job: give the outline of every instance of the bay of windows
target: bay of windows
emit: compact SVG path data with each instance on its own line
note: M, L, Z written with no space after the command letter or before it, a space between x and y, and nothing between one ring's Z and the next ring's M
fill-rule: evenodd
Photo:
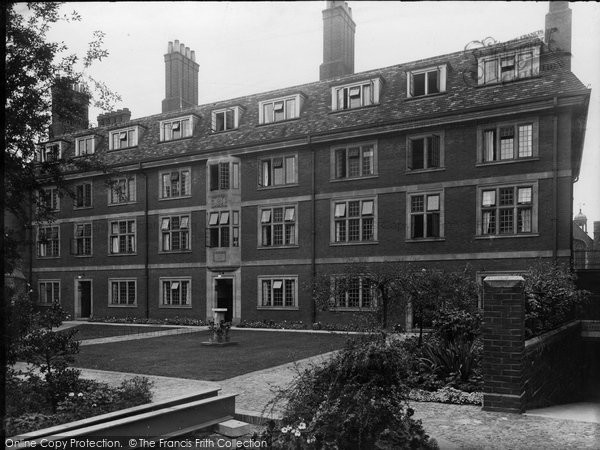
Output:
M213 211L208 213L208 222L206 246L210 248L219 247L239 247L239 211Z
M478 82L480 85L514 81L515 80L536 76L539 72L539 59L540 47L531 47L531 48L488 56L479 58L478 62L479 68Z
M58 189L55 187L51 187L49 188L42 188L39 195L39 200L41 204L48 210L53 211L60 211L60 198Z

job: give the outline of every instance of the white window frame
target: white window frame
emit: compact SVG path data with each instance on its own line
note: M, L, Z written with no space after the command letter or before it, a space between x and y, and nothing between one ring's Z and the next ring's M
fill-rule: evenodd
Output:
M159 199L163 200L192 197L191 191L192 171L190 167L182 167L180 168L176 168L159 172ZM177 185L178 195L173 195L172 183L174 174L177 174ZM169 186L165 186L164 179L165 175L169 176L171 183ZM181 183L187 171L185 183ZM185 189L186 193L181 192ZM168 190L169 195L166 195Z
M258 158L258 186L262 188L275 188L289 186L298 184L298 153L292 154L284 154ZM275 183L276 179L275 174L275 164L277 160L281 160L282 182ZM288 178L288 161L292 161L293 166L292 169L293 173L289 180Z
M60 303L61 293L61 280L57 279L39 279L37 285L38 287L37 304L45 306L49 306L56 302ZM44 290L45 294L46 301L44 302L41 301L42 293L41 285L52 284L52 291L51 293L52 297L51 301L47 301L47 289ZM58 292L57 298L55 297L56 293L55 288L56 284Z
M369 142L363 142L344 145L332 146L330 153L330 181L340 181L374 177L378 176L378 148L377 141L371 141ZM350 149L358 149L359 169L359 175L349 175L350 171ZM364 173L363 170L364 169L365 151L372 150L371 173ZM340 151L345 151L344 162L344 176L338 176L338 158L337 156Z
M88 209L93 207L93 184L90 180L85 182L79 183L74 186L75 193L75 197L73 200L73 210L84 209ZM89 186L89 204L86 204L86 186ZM79 191L80 187L82 190L82 194L81 196L83 205L78 205L79 197Z
M408 173L430 171L444 169L445 167L445 132L442 130L433 132L408 135L406 139L406 169ZM423 140L423 168L413 168L415 159L413 149L413 142L419 140ZM428 153L430 150L428 138L431 138L432 147L434 138L437 137L439 146L439 154L437 155L438 165L430 165L430 158L428 158ZM435 159L433 153L431 153L431 160Z
M447 86L447 65L445 64L435 66L431 66L426 68L409 71L407 73L407 98L419 98L446 92ZM425 93L423 94L416 95L412 93L414 84L414 76L424 74L425 74ZM430 72L438 72L438 91L432 93L428 92L428 77Z
M258 209L258 248L274 248L295 247L299 247L298 239L299 225L298 214L298 203L294 204L288 204L260 207ZM274 245L275 227L281 226L281 244ZM274 210L281 209L281 221L274 222ZM292 230L293 234L289 235L293 238L293 242L286 243L286 238L288 229ZM265 244L265 229L269 229L270 244ZM292 216L290 219L290 211L292 211Z
M159 280L159 308L189 309L192 308L192 277L161 277ZM165 283L168 282L170 291L177 290L181 301L181 294L183 286L183 282L187 282L187 304L172 304L172 292L169 293L170 303L164 303L167 296L165 290ZM176 282L178 284L174 286Z
M78 157L84 156L91 155L95 153L96 141L96 135L86 135L88 136L83 136L76 138L75 143L75 156ZM84 143L84 151L82 152L80 147ZM91 145L88 147L88 143Z
M284 122L290 120L299 119L302 108L304 96L300 93L296 94L272 99L264 100L259 102L259 125ZM278 120L275 117L276 107L281 103L283 103L283 118ZM269 104L273 104L272 116L268 117L264 111L264 107ZM293 112L289 112L287 101L295 100Z
M433 191L415 191L407 192L406 197L406 240L409 242L433 241L444 240L445 234L445 206L445 192L442 190L437 190ZM437 212L439 216L439 236L428 236L427 230L429 217L428 214L434 214ZM413 237L413 216L423 215L423 237ZM419 196L423 197L423 211L417 212L412 212L412 199ZM429 198L438 196L438 209L436 210L433 205L429 205Z
M128 127L110 131L109 134L109 150L119 150L131 148L138 146L139 141L140 127L136 125L137 126ZM126 133L126 138L127 144L124 145L120 143L123 142L122 133ZM115 146L114 137L116 135L120 137L116 140L119 142L119 146ZM130 137L129 133L132 133L131 144L130 141Z
M83 222L79 223L73 223L73 249L72 254L79 257L86 257L93 256L93 222ZM86 245L86 240L89 240L89 253L85 253ZM79 241L83 242L82 243L83 253L79 253ZM83 227L82 235L78 237L78 227ZM89 225L89 235L85 235L85 227Z
M108 283L108 293L107 297L108 301L108 308L128 308L137 307L137 301L138 297L137 292L137 278L109 278ZM129 286L130 282L134 284L134 299L133 303L129 303ZM121 292L120 287L121 283L126 283L125 303L121 303ZM113 283L117 283L118 303L113 303Z
M332 111L343 111L360 108L367 106L378 105L380 101L381 82L381 78L375 78L353 83L337 86L331 88L331 97ZM358 99L358 104L352 105L352 103ZM366 88L369 88L368 98L367 98ZM340 96L342 100L340 103Z
M298 310L298 275L261 275L257 277L258 286L257 289L257 310ZM288 304L288 296L287 283L291 281L294 283L292 295L293 297L291 304ZM275 290L281 290L281 297L282 305L275 305ZM279 283L281 283L280 287L275 287ZM270 289L265 292L265 288Z
M338 279L344 280L348 280L348 275L338 275L330 276L331 295L330 300L331 310L338 311L372 311L376 309L378 301L377 293L373 286L370 286L371 290L371 304L368 306L363 306L364 289L363 276L359 275L352 278L358 278L359 282L359 306L348 306L350 299L349 291L345 291L345 299L343 307L339 305L337 295L337 290L335 286Z
M523 49L514 50L486 56L482 56L478 58L478 85L490 85L515 81L521 79L531 78L539 75L540 65L540 45L533 46ZM514 74L511 76L508 72L504 77L502 70L502 61L510 58L514 58ZM489 81L486 65L493 63L496 65L494 73L490 73ZM525 70L530 61L531 65L529 70Z
M137 181L135 175L131 175L112 179L111 182L116 185L122 181L125 181L124 186L125 191L126 189L126 195L122 195L115 203L113 200L113 191L115 197L118 195L115 188L113 186L109 186L108 191L108 205L113 206L129 204L136 202L137 190Z
M159 121L159 127L160 142L165 142L183 139L185 138L192 137L194 133L195 123L195 116L191 115ZM175 125L180 134L178 137L173 137L173 126ZM166 129L168 125L170 128ZM185 124L187 121L187 127Z
M192 235L191 230L191 214L176 214L174 215L167 215L159 216L159 252L164 253L177 253L188 252L192 249L191 244L191 239ZM181 244L182 235L186 235L186 245L183 249L180 244L178 249L173 249L173 234L179 234L179 241ZM176 217L179 222L179 226L177 229L173 229L173 219ZM168 236L168 249L165 249L165 236Z
M211 111L211 131L214 133L219 133L227 131L235 130L239 127L240 107L238 106L229 107L219 109ZM223 129L217 130L217 115L223 115ZM233 115L232 124L229 124L227 117L229 111L232 111Z
M108 221L108 252L110 256L115 255L119 256L124 255L135 255L137 252L137 219L121 218ZM120 251L121 237L125 237L125 244L126 250L123 252ZM126 222L126 231L124 234L120 230L120 222ZM117 243L118 249L114 252L113 242L113 238L117 238ZM116 224L119 228L117 232L113 234L113 225ZM133 232L129 231L129 225L132 221L133 225ZM132 240L129 239L130 236L134 236ZM129 247L131 247L131 251L127 251Z
M487 165L508 163L531 160L537 158L539 154L539 118L534 117L532 118L524 118L519 120L485 124L477 126L477 165ZM501 143L502 138L501 133L501 129L513 128L512 158L502 158ZM520 148L520 128L526 126L531 126L531 155L523 156L519 156ZM486 133L490 131L494 131L494 143L496 155L496 159L487 160L486 155Z
M495 185L482 185L477 187L477 194L476 213L477 221L476 236L483 238L506 238L522 236L537 236L538 230L538 216L539 190L537 181ZM500 209L512 209L513 213L513 233L500 233ZM518 210L531 208L531 231L521 232L518 231ZM493 233L483 233L484 222L484 209L495 211L495 225ZM510 205L500 205L500 189L513 188L513 203ZM519 203L518 195L519 189L531 188L531 203ZM484 192L494 191L494 205L483 206Z
M378 217L377 196L371 196L373 197L342 198L331 200L330 211L331 222L330 225L330 245L349 245L372 244L377 243L378 235ZM359 240L350 240L349 225L351 219L359 219ZM372 239L363 239L364 219L373 219L373 224ZM344 234L345 238L342 240L337 240L337 229L336 222L345 221L345 229ZM359 202L359 216L355 216L349 217L349 202ZM372 202L372 209L371 214L365 213L365 203ZM337 205L345 204L343 209Z

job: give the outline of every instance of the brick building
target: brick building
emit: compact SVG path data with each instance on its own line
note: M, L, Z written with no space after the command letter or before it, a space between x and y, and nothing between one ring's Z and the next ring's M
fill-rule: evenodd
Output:
M334 1L324 9L324 53L318 82L198 106L198 66L194 52L177 41L169 44L165 58L166 90L160 115L132 119L129 109L99 115L97 128L62 127L60 114L55 113L52 139L41 146L40 159L97 154L108 164L112 173L82 172L67 175L77 198L62 197L49 185L46 198L56 207L58 220L35 231L31 274L42 304L58 298L73 316L211 317L213 307L228 307L231 320L333 320L345 314L371 310L376 300L360 279L336 303L336 312L317 312L308 287L315 274L340 272L348 261L374 265L408 261L452 270L470 264L479 276L523 271L538 258L570 262L572 251L572 184L579 172L590 91L570 71L571 12L567 2L551 2L544 37L536 35L354 74L354 21L347 3ZM81 91L74 89L60 100L82 105Z

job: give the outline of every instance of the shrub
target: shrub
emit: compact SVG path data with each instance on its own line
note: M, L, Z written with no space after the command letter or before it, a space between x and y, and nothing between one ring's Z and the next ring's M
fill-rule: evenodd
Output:
M422 354L419 360L422 372L427 372L435 374L440 379L456 378L465 381L469 380L479 362L478 342L464 339L457 339L453 341L439 341L433 340L424 344Z
M384 338L369 336L351 342L328 362L307 369L300 373L289 388L279 393L274 404L282 400L287 401L282 422L283 429L269 428L263 437L271 441L274 448L290 448L290 444L308 448L437 448L435 443L425 434L420 422L412 419L413 411L407 404L408 387L405 382L408 372L407 356L397 345L389 345Z
M433 331L439 338L445 342L452 342L459 341L473 342L480 333L481 315L479 311L468 311L456 308L442 308L437 313L433 323Z
M575 276L566 266L546 263L539 263L529 269L525 276L525 284L524 289L527 297L525 319L526 338L539 335L556 328L567 321L575 318L577 313L589 299L589 292L576 289Z

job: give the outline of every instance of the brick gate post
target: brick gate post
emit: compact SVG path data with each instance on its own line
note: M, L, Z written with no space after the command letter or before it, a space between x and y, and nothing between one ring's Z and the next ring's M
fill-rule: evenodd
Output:
M483 282L484 291L483 298L483 323L482 327L483 345L483 363L484 385L483 410L520 413L524 411L525 395L525 380L523 363L525 336L524 330L525 312L524 279L519 276L487 276Z

